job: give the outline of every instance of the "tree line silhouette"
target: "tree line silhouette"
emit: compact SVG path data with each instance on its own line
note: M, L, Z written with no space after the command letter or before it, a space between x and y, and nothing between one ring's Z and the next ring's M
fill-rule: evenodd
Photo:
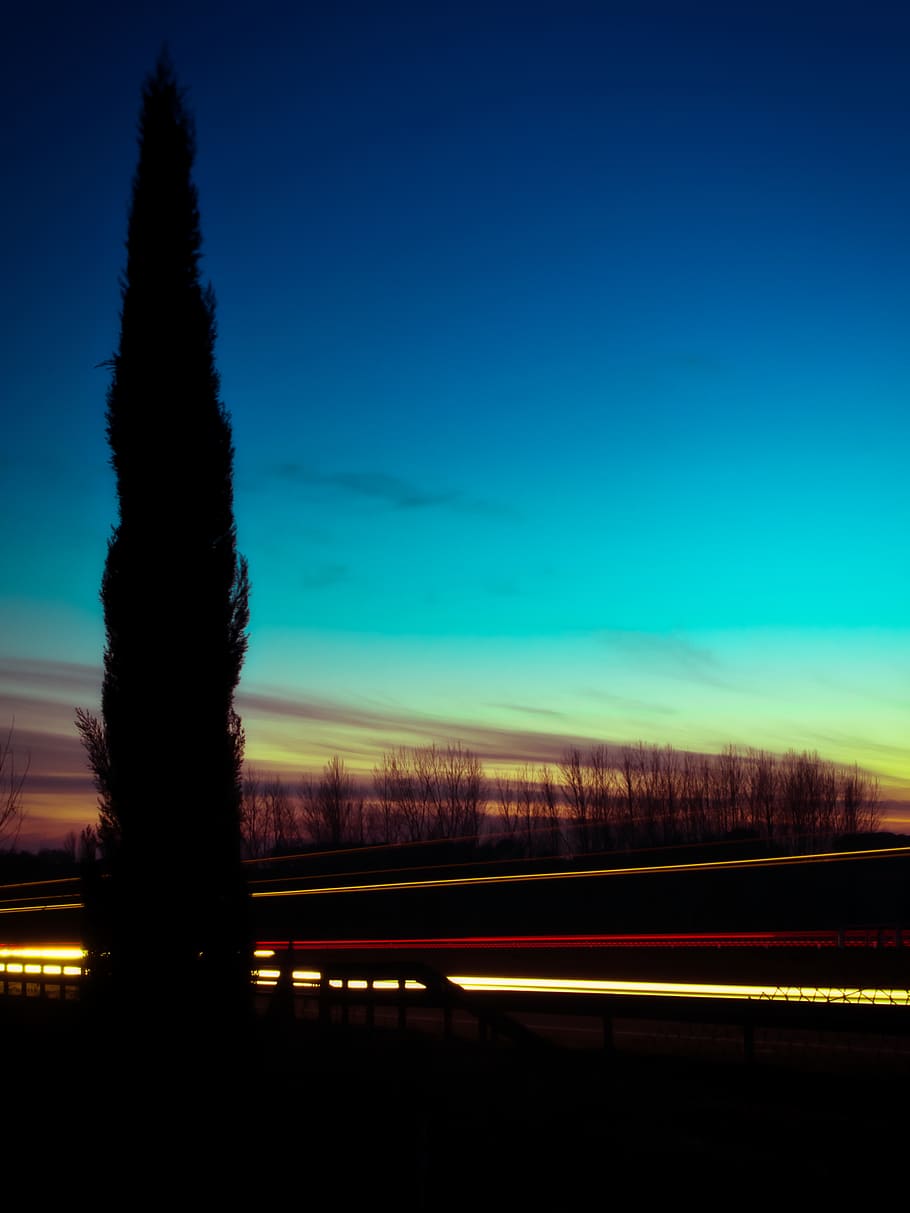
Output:
M822 846L844 836L877 830L880 817L880 792L877 780L858 767L835 764L812 752L775 753L730 745L714 756L640 742L635 745L570 747L557 764L524 765L512 774L488 776L478 755L458 744L393 749L384 753L367 781L354 778L338 755L332 757L318 776L304 775L296 785L247 769L243 785L242 830L246 857L256 858L298 850L453 839L475 842L506 839L512 852L531 858L619 848L692 844L742 835L797 850Z

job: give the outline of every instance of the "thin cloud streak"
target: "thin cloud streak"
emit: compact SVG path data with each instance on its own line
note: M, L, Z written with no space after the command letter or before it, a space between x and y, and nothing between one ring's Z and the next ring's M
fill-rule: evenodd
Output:
M723 676L721 663L711 650L697 645L680 635L617 629L601 629L595 634L605 647L622 658L633 660L639 669L675 678L730 690L741 690L735 682Z
M281 480L316 490L322 489L330 496L342 495L382 502L394 509L409 510L445 507L464 513L508 517L515 512L507 505L466 496L460 490L428 491L413 481L382 471L354 471L320 472L301 463L289 461L275 466L274 472Z
M49 693L57 700L76 693L83 698L97 700L100 693L102 674L101 665L45 660L34 658L0 657L0 692L5 700L12 693L21 692L24 698L38 698L34 692L40 688L45 694Z
M275 470L282 479L298 484L342 492L355 497L364 497L382 501L396 508L411 509L450 504L457 500L456 492L432 493L421 489L413 483L396 476L381 472L346 472L322 473L295 462L279 464Z

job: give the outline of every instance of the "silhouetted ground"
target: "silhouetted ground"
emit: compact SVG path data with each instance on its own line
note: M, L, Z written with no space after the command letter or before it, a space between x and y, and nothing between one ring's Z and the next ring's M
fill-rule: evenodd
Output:
M7 1045L3 1085L7 1111L16 1110L4 1143L15 1170L40 1178L38 1157L53 1158L71 1196L82 1187L93 1208L134 1201L139 1194L208 1207L217 1197L265 1207L280 1204L444 1210L608 1208L619 1201L652 1207L655 1201L765 1204L885 1192L902 1175L908 1128L903 1087L900 1081L665 1058L614 1058L558 1051L541 1056L469 1042L430 1041L298 1024L286 1032L260 1021L250 1041L222 1057L216 1032L207 1046L164 1056L120 1024L116 1040L72 1021L68 1026L3 1025Z

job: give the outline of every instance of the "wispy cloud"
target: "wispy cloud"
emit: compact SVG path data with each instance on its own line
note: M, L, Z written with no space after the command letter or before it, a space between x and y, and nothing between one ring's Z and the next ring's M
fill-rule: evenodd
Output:
M666 676L734 690L738 688L732 680L724 676L723 666L711 650L695 644L684 636L674 633L667 634L618 629L602 629L595 634L610 651L640 668Z
M96 665L57 661L46 661L35 658L0 657L0 695L4 698L20 694L26 697L49 696L56 700L74 698L74 703L97 699L100 690L102 675L100 664Z
M822 750L837 750L842 751L849 749L858 754L874 754L886 759L906 760L907 746L884 742L867 736L841 733L834 731L820 732L809 732L806 736L820 746Z
M297 462L286 462L277 466L276 471L279 477L294 483L331 492L382 501L394 508L405 509L416 509L455 503L459 496L455 491L435 492L426 490L405 479L382 472L320 472Z
M617 708L627 712L663 715L670 716L679 714L682 709L664 704L605 691L599 688L586 687L579 690L579 694L585 698Z
M302 587L308 590L317 590L330 587L344 582L350 579L350 569L345 565L328 562L311 569L305 570L301 573L300 582Z
M402 746L462 743L485 761L497 764L558 764L567 750L576 746L584 750L601 745L621 746L626 740L551 729L510 728L392 708L385 705L356 705L325 700L289 698L280 694L245 692L239 696L238 706L248 725L248 736L266 739L270 734L269 717L275 722L293 720L329 727L322 738L331 748L326 757L336 750L370 756L376 762L383 752ZM524 705L502 705L556 722L561 714L552 710ZM352 733L360 738L359 744L351 742Z
M470 497L455 489L429 489L413 481L378 470L324 472L299 462L288 461L275 466L274 473L282 480L313 490L326 496L345 496L381 502L394 509L407 510L444 507L467 513L497 516L509 516L513 512L508 505Z

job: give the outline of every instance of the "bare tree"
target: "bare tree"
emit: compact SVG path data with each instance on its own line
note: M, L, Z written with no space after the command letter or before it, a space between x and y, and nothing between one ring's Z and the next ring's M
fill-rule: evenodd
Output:
M578 747L571 747L565 752L559 767L562 789L571 822L573 826L572 835L575 850L585 851L589 850L588 826L589 806L589 791L587 775L581 751Z
M519 783L506 776L497 776L495 783L497 801L500 811L502 822L505 832L513 838L520 824L519 820L521 787Z
M593 842L596 847L602 849L610 846L612 841L612 824L616 795L616 774L608 747L604 745L593 746L589 753L587 765L588 798L590 819L593 825Z
M550 853L550 824L546 817L545 805L541 787L533 767L527 763L517 773L515 785L516 809L525 834L527 856L531 856Z
M78 857L79 863L85 865L93 865L97 859L100 848L97 827L90 825L86 825L79 834Z
M774 837L777 803L777 771L773 756L766 751L751 749L747 752L747 761L745 777L749 817L752 828L761 833L770 841Z
M378 799L383 831L386 835L385 841L391 842L403 837L410 841L418 841L425 837L426 824L417 795L415 773L411 753L403 746L394 751L384 753L380 764L373 769L373 782Z
M357 800L354 780L347 771L343 760L336 754L326 763L320 780L305 779L300 791L300 802L304 826L312 842L318 846L338 847L363 842L363 799Z
M629 746L623 746L620 752L620 763L621 791L624 807L628 840L631 844L634 837L636 815L638 803L638 768L635 750Z
M271 850L275 852L287 851L298 843L300 832L298 828L296 813L287 789L278 775L262 784L262 804Z
M729 743L722 751L717 760L721 794L721 829L725 834L740 827L740 816L742 805L744 776L741 756L736 746Z
M447 837L478 836L481 824L481 808L484 800L485 784L482 766L478 757L459 742L439 752L440 785L442 794L440 800L443 810L442 824Z
M838 829L844 833L873 832L878 828L880 817L880 787L877 779L861 771L857 763L838 772L840 788Z
M243 849L246 858L254 859L263 857L268 851L267 829L261 787L261 780L255 768L248 766L245 770L242 786L241 809L241 830Z
M13 745L14 721L10 726L5 738L0 741L0 845L6 849L12 849L18 840L25 813L23 792L25 780L30 766L30 755L26 755L24 760L19 760Z
M485 783L482 765L475 754L456 743L442 749L433 744L410 751L402 759L411 775L413 795L412 813L413 817L412 837L447 838L478 835L481 822L481 810L484 803Z
M547 819L551 826L552 836L552 852L555 856L568 848L562 824L562 817L560 813L558 791L555 776L549 764L544 764L539 771L539 781L542 799Z
M660 749L659 787L660 791L660 813L662 824L662 835L665 843L673 843L679 840L679 826L681 774L681 765L679 753L669 744Z
M75 831L73 830L67 832L61 845L61 850L71 865L75 865L77 857L78 837Z

